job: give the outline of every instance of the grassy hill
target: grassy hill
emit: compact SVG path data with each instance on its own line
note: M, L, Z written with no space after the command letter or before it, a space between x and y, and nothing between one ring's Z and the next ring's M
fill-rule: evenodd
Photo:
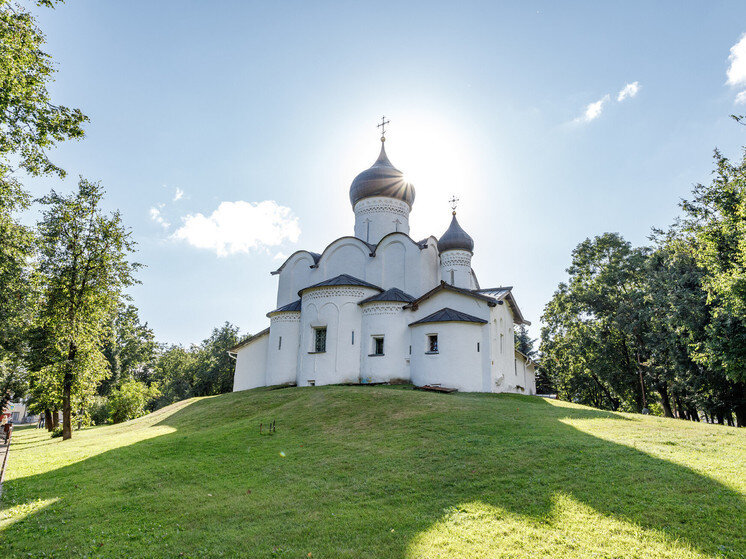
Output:
M274 390L263 389L181 402L133 422L75 432L73 441L64 442L36 429L20 429L15 432L0 513L0 557L266 557L323 558L672 557L746 557L746 430L599 411L575 405L522 396L424 393L401 387L321 387ZM258 425L277 420L277 434L260 436Z

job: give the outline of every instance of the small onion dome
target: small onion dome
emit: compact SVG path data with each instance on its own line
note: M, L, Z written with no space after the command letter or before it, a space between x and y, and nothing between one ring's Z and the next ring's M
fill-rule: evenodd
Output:
M360 173L353 181L350 188L350 200L353 206L362 199L377 196L393 198L406 202L411 208L415 197L414 186L404 180L403 173L394 167L387 157L383 142L382 144L380 154L375 163L368 169Z
M450 250L464 250L473 253L474 243L473 239L462 229L457 220L455 212L454 211L451 223L448 229L440 238L438 242L438 249L440 253Z

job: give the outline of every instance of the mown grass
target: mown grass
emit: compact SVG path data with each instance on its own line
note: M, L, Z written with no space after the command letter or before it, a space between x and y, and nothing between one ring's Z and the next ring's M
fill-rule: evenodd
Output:
M0 516L0 557L268 557L359 558L636 557L645 558L746 557L746 430L599 411L570 404L520 396L424 393L401 387L320 387L273 390L263 389L187 401L126 424L83 430L64 442L32 428L15 431ZM259 436L258 425L277 420L276 434Z

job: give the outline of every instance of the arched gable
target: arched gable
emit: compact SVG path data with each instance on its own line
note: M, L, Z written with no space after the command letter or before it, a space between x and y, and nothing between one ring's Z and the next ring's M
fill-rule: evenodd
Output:
M366 276L366 267L371 254L371 246L356 237L343 237L334 241L326 247L320 257L316 267L322 272L320 276L321 280L331 278L341 274L347 274L365 280Z
M288 258L278 270L274 273L279 275L277 305L281 307L297 299L297 291L311 283L312 267L316 264L318 255L307 251L303 250L296 252Z

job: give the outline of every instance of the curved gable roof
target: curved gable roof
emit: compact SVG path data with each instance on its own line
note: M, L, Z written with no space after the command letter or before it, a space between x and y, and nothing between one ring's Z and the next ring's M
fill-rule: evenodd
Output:
M309 254L313 260L315 266L321 257L320 254L301 249L295 252L289 256L277 270L271 272L271 275L275 275L280 273L291 259L297 255L303 253Z

